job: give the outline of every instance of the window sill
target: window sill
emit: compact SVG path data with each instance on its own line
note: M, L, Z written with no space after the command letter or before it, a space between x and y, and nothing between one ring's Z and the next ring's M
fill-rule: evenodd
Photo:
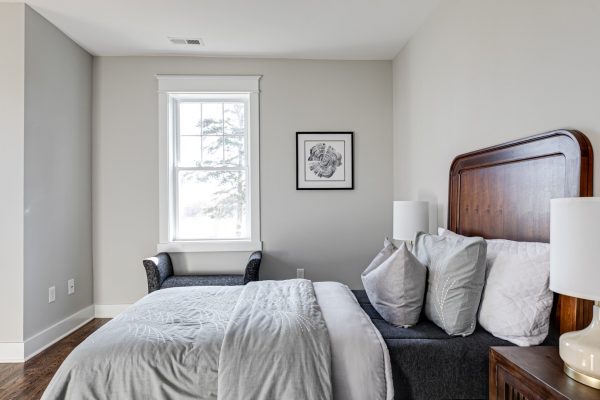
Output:
M262 250L262 241L238 240L230 240L224 241L214 240L212 241L177 241L157 244L157 251L160 252L231 252L256 251Z

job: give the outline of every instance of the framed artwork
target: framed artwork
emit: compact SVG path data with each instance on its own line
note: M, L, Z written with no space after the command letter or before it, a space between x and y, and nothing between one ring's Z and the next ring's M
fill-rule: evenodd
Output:
M354 190L353 169L353 132L296 132L296 190Z

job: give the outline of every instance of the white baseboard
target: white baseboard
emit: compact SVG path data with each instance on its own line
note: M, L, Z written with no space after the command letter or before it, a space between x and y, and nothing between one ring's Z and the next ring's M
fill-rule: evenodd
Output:
M25 340L24 347L24 359L27 360L36 355L50 346L73 332L94 318L94 306L90 305L55 324L49 327L29 338Z
M91 305L79 311L25 340L25 342L4 343L0 342L0 363L22 363L31 358L76 330L94 318L113 318L128 308L131 304L119 304L117 305Z
M95 318L113 318L115 317L129 307L131 304L106 305L100 305L96 304L95 307Z
M20 342L8 343L4 342L0 344L0 363L20 363L24 362L24 343Z

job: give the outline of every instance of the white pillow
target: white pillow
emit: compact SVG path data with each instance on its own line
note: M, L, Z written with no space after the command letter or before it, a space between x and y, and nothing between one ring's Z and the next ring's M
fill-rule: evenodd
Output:
M543 243L522 242L494 239L488 240L486 281L480 306L478 321L482 327L495 336L521 346L537 345L543 342L548 334L553 298L553 293L549 290L550 252L549 244ZM441 235L457 235L450 231L441 228L437 231Z

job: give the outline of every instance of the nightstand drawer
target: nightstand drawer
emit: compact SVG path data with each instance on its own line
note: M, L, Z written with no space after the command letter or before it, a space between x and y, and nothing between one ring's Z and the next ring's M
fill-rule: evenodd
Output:
M523 399L532 400L545 400L547 397L536 394L536 388L529 385L527 380L520 379L520 377L515 376L514 372L512 373L504 365L497 365L496 370L496 378L497 382L496 389L496 399L509 400L519 400ZM490 396L491 399L495 397Z

